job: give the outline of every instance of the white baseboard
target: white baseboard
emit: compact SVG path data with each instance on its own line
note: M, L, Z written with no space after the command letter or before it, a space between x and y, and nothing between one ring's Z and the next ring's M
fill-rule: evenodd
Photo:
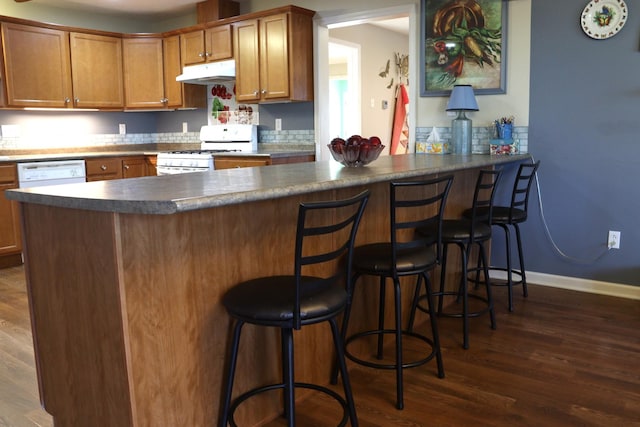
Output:
M558 288L598 294L638 300L640 300L640 286L634 286L586 279L563 276L527 271L526 273L527 279L527 283ZM506 272L500 271L492 271L491 276L499 279L506 280Z

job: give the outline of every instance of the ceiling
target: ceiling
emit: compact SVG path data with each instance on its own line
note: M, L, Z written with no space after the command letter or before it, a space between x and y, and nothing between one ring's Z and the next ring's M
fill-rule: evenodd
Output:
M138 15L142 14L149 15L160 15L164 16L179 13L184 13L195 9L195 4L203 0L30 0L27 4L33 4L56 7L67 9L100 12L106 12L115 14ZM239 4L245 0L240 0Z
M203 0L31 0L27 4L33 4L60 8L95 12L105 12L114 14L135 15L149 15L168 16L174 14L185 13L194 10L196 4ZM371 24L380 26L386 29L402 33L408 36L408 18L394 18L394 19L371 21ZM248 0L234 0L241 4L245 3Z

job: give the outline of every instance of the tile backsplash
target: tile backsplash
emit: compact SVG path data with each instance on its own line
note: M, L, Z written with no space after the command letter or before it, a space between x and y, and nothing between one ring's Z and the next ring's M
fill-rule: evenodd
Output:
M489 154L490 150L490 140L496 138L495 126L492 124L485 127L474 127L472 133L472 153L479 154ZM515 141L517 141L520 153L528 153L528 126L514 126L513 137ZM420 127L416 129L416 135L415 139L416 143L426 143L434 127ZM451 138L451 127L435 127L438 133L442 142L448 142Z
M45 139L41 138L31 139L18 136L0 137L0 149L23 150L30 150L60 148L93 147L104 147L121 145L144 144L199 144L199 132L175 132L171 133L109 134L95 134L79 136L59 136L53 135ZM261 144L288 146L306 146L315 144L315 136L314 129L308 130L287 130L283 131L259 130L259 140ZM472 143L472 153L489 154L489 140L495 137L495 128L491 126L473 128ZM514 127L514 139L518 141L520 153L528 153L528 126ZM417 127L415 138L416 143L426 143L434 127ZM436 127L442 141L448 141L451 136L449 127Z

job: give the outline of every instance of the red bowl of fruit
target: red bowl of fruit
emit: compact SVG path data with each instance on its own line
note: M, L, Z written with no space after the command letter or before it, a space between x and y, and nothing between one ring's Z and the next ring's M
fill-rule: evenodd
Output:
M380 138L375 136L368 138L364 138L358 135L353 135L346 140L339 138L335 138L327 145L334 159L345 166L352 167L364 166L376 160L385 147L381 142Z

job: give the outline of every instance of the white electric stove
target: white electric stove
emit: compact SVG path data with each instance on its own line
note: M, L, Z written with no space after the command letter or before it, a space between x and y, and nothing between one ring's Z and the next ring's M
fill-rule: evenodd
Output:
M206 125L201 128L200 133L201 146L199 150L160 152L157 157L157 175L164 175L204 171L215 169L214 158L215 154L235 152L244 152L249 153L257 151L257 125L247 124L231 124L227 125Z

